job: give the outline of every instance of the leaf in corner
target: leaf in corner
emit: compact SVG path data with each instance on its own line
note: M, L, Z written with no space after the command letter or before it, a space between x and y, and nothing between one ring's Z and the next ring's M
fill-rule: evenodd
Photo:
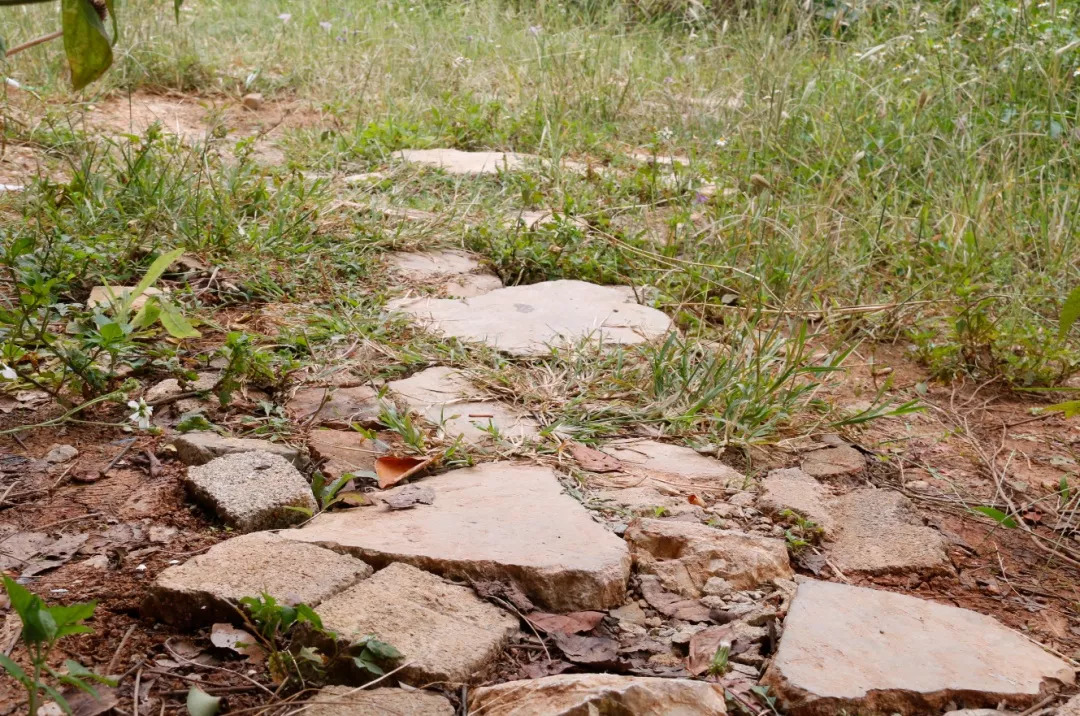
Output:
M174 0L174 9L175 21L179 24L180 17L180 13L181 7L183 3L183 0Z
M113 58L110 39L102 21L90 0L62 0L62 28L65 51L70 68L73 88L79 90L96 80L111 66Z
M1004 527L1011 529L1017 527L1016 521L1011 517L995 508L987 506L978 506L970 509L976 512L984 515L992 519Z
M177 306L158 297L157 301L160 307L160 320L162 325L173 338L181 339L201 337L201 333L193 327L189 321L185 318Z
M220 708L221 698L212 696L198 688L193 686L189 691L186 703L189 716L215 716L218 712Z
M405 456L381 456L375 462L375 469L379 488L385 489L419 473L433 462L433 458L429 457L425 459Z
M1074 417L1080 413L1080 400L1073 400L1051 405L1046 407L1045 410L1053 412L1062 412L1065 418L1070 418Z
M1063 306L1059 321L1059 337L1064 337L1080 317L1080 287L1076 287L1068 296Z

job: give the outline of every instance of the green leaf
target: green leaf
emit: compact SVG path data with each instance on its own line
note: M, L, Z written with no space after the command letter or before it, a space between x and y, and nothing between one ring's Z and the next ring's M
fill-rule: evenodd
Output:
M28 684L30 680L28 676L22 668L8 656L0 652L0 666L10 675L24 685Z
M1017 527L1016 521L1011 517L995 508L987 506L978 506L972 508L973 511L984 515L991 518L1004 527L1012 529Z
M79 603L67 606L57 605L48 608L48 610L53 617L57 625L62 627L79 623L93 616L97 605L96 601L93 602Z
M201 412L192 412L182 416L176 427L180 433L184 433L192 431L207 431L213 429L213 425Z
M119 32L116 14L114 4L114 0L105 0L106 7L108 15L111 21L112 29L112 45L115 45L119 37Z
M308 622L318 629L323 629L321 618L309 605L302 603L296 606L297 615L300 620Z
M1070 418L1074 417L1080 413L1080 400L1072 400L1048 406L1044 409L1054 412L1062 412L1066 418Z
M220 706L221 698L212 696L198 688L193 686L189 691L186 702L187 709L190 716L214 716L218 713Z
M159 299L156 301L159 305L161 310L160 315L160 320L162 325L171 336L178 339L193 338L200 337L201 333L192 326L182 314L178 307L167 301Z
M175 20L178 24L180 20L180 13L181 7L183 3L183 0L174 0L174 10Z
M6 54L7 50L7 46L6 41L3 36L0 36L0 59L1 61Z
M1068 476L1062 475L1059 482L1059 494L1063 502L1068 503L1070 498L1071 492L1067 477Z
M71 71L72 84L75 90L80 90L97 79L111 66L113 57L110 41L102 21L94 7L89 0L62 0L62 28L65 51Z
M1080 317L1080 287L1076 287L1068 296L1063 306L1059 321L1059 337L1064 337Z
M353 658L354 664L359 668L367 671L375 675L380 676L384 674L383 670L377 663L365 658L363 654Z
M125 308L130 311L131 304L149 288L158 281L172 263L185 253L183 249L175 249L175 250L159 256L150 266L138 284L133 288L128 297Z
M65 714L71 715L73 712L67 700L54 688L45 684L39 684L39 688L55 701Z
M158 301L157 300L147 301L132 320L132 327L137 330L148 328L154 324L159 319L161 311Z
M374 638L369 638L366 644L366 651L370 651L372 655L381 660L394 660L399 659L403 656L395 647L390 644Z
M115 687L117 683L116 680L98 674L92 671L78 662L70 659L64 661L64 664L70 676L92 680L111 687Z
M5 575L3 581L12 606L19 616L23 626L22 631L22 639L28 644L37 644L49 641L56 635L56 623L46 609L43 601L38 597Z

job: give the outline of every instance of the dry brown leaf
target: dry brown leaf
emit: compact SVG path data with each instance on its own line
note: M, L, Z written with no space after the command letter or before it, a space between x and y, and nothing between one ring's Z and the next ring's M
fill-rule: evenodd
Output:
M374 467L378 481L378 486L382 489L386 489L404 480L417 474L431 464L434 458L430 457L424 459L406 456L384 456L376 459Z
M688 502L691 504L702 507L706 507L706 503L699 496L695 494L688 495Z
M211 643L216 647L228 649L246 657L250 663L260 663L266 660L266 652L258 643L255 637L248 632L226 623L215 623L212 627L210 638Z
M539 630L548 633L574 634L591 631L601 622L604 616L603 612L587 611L564 614L555 614L540 612L534 612L525 616L528 621Z
M733 645L735 640L734 629L728 625L710 627L698 632L691 637L687 662L687 667L691 674L696 676L707 672L718 649L724 644Z
M571 455L583 469L598 473L622 471L622 463L617 459L603 452L575 442L570 442L567 447Z
M600 666L613 665L617 662L618 652L618 642L609 638L557 633L553 635L555 643L569 661L579 664L584 664Z

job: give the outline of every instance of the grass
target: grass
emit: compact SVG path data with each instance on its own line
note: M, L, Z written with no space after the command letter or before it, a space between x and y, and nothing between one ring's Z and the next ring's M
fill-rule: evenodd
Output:
M205 328L220 328L221 312L255 301L292 306L296 317L282 330L257 337L270 356L258 382L275 387L300 364L332 356L334 346L356 337L391 348L370 369L372 378L392 377L434 360L476 364L483 379L521 387L516 399L586 440L650 421L668 432L721 443L764 440L789 426L843 423L816 399L815 386L860 340L904 342L935 376L993 378L1015 386L1053 385L1077 369L1076 344L1055 335L1056 315L1077 278L1080 15L1067 3L1020 4L1003 0L860 4L778 2L725 11L598 2L526 4L492 0L458 3L205 0L185 4L179 25L160 3L125 4L116 68L79 97L65 90L60 48L46 44L15 56L2 69L35 93L4 91L5 138L46 153L63 177L0 203L14 219L2 231L6 248L31 240L34 252L8 256L8 281L39 295L30 325L47 325L99 282L131 283L159 252L178 246L226 268L224 282L187 288L179 298ZM485 255L507 284L565 277L650 288L648 300L676 317L685 339L604 356L571 351L534 364L514 363L417 333L382 310L398 286L381 265L381 252L437 244L469 247ZM312 103L322 117L273 132L288 161L265 168L256 162L249 143L220 129L193 147L156 131L133 138L101 136L85 109L112 93L177 91L222 99L259 91L269 100ZM343 187L321 176L384 169L397 148L429 146L512 150L589 163L584 173L549 164L496 177L464 178L407 166L367 185ZM195 352L217 346L135 342L124 353L138 368L178 372ZM28 349L48 364L85 346L58 336L52 346L8 326L3 359L29 366ZM56 9L42 5L0 10L9 45L54 29ZM449 218L432 231L382 219L376 209L386 205L428 210ZM567 218L532 230L507 221L525 209L553 209ZM628 160L631 150L681 158L673 168ZM104 375L86 394L116 387L120 379ZM595 395L619 396L597 408ZM830 355L812 358L811 341Z

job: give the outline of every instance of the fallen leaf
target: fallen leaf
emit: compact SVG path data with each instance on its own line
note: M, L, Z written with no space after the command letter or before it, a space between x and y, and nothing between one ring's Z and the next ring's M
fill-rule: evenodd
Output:
M369 502L362 492L354 490L350 491L344 492L338 494L336 501L353 507L366 505Z
M221 705L221 697L215 697L208 694L197 687L192 686L189 691L186 704L188 710L189 716L214 716L219 712Z
M487 580L473 581L469 580L471 585L480 598L496 601L496 603L500 600L507 602L522 613L534 612L536 608L516 584L502 582L495 580Z
M575 442L569 442L568 449L571 455L583 469L596 473L613 472L622 470L622 463L617 459L603 452Z
M260 663L266 659L266 652L258 643L255 637L248 632L226 623L215 623L212 627L210 638L211 643L216 647L228 649L236 653L247 657L247 661L254 663Z
M702 622L711 620L710 609L698 600L685 598L680 595L666 591L660 584L658 579L652 575L643 575L639 578L642 595L649 605L665 616L686 621Z
M404 480L417 474L433 462L432 456L424 459L412 457L384 456L376 459L374 465L379 487L382 489L386 489Z
M22 577L35 576L60 566L69 561L88 539L87 534L72 534L54 538L41 532L20 532L12 535L0 541L0 570L17 570Z
M707 672L718 649L726 643L731 648L735 641L734 629L728 625L707 627L691 636L687 661L687 667L691 674L696 676Z
M536 679L561 674L573 668L573 664L563 660L554 660L550 661L544 658L544 660L531 663L525 665L522 670L525 677L531 679Z
M688 502L691 504L702 507L706 507L706 504L700 497L695 494L688 495Z
M611 638L555 633L554 638L555 643L568 660L577 664L599 665L614 665L617 661L619 643Z
M115 689L101 686L94 686L95 694L75 690L65 691L64 696L71 710L72 716L98 716L110 712L118 703L118 698Z
M383 497L382 501L392 510L399 510L412 508L419 504L432 505L436 496L433 489L419 485L410 484L396 490L394 494Z
M603 612L587 611L564 614L555 614L540 612L534 612L524 616L530 623L539 630L551 634L557 633L572 634L591 631L601 622L604 616Z

